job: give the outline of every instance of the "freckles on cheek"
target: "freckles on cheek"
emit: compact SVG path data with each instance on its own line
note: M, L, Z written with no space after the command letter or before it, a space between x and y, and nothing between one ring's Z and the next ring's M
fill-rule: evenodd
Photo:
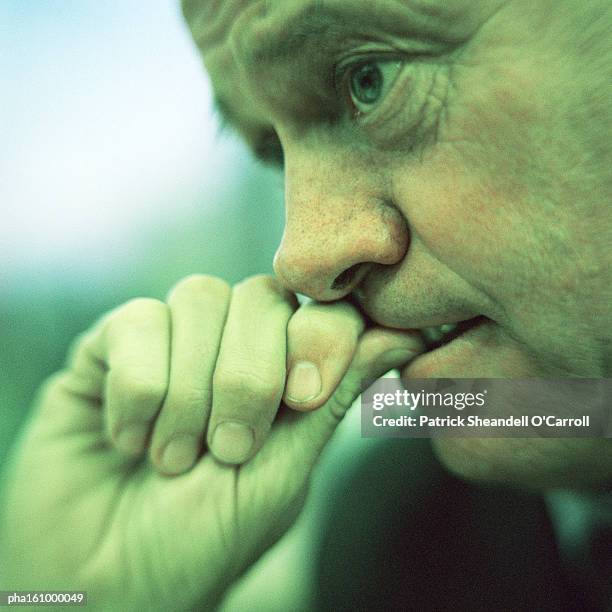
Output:
M530 238L529 218L533 214L528 210L529 192L527 178L536 160L536 154L530 149L529 126L542 120L540 109L533 94L535 76L528 66L510 73L503 67L496 66L491 75L478 69L465 70L462 75L467 84L463 84L441 138L432 148L404 185L402 201L406 203L412 228L437 255L451 266L490 272L495 276L494 263L505 266L524 258L525 247Z
M457 266L463 269L480 268L483 264L492 265L502 244L508 239L507 224L504 220L503 207L504 196L493 187L484 185L472 177L454 160L440 156L436 161L432 160L418 170L402 196L402 201L406 203L408 217L412 231L416 233L432 252L452 267Z

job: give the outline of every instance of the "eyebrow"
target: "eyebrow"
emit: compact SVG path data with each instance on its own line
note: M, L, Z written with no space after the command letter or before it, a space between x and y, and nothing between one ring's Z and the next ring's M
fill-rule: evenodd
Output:
M413 6L400 2L393 3L388 9L393 8L392 15L382 16L372 9L373 3L369 0L364 0L347 4L340 2L334 6L327 0L315 0L312 4L284 18L281 26L270 36L261 37L258 45L250 54L253 62L268 61L298 57L310 45L320 53L325 53L337 48L339 40L348 35L352 43L357 38L366 37L375 27L391 33L401 35L412 42L415 51L430 49L435 45L445 47L461 42L464 37L454 36L449 32L444 35L440 33L440 13L432 8Z
M262 38L260 44L252 53L252 59L257 62L284 59L295 56L303 51L308 44L315 44L318 50L325 52L331 43L336 43L341 35L349 31L349 24L363 24L356 14L345 7L335 9L322 2L316 2L301 12L293 15L283 21L283 26L276 34L269 37Z
M328 48L337 41L341 33L348 31L349 22L361 23L356 15L349 12L353 19L347 19L346 7L334 9L325 4L321 0L317 0L313 5L283 21L284 27L274 36L263 39L261 43L250 55L250 60L257 63L271 61L293 57L309 44L315 44L319 52L325 53ZM216 93L213 99L213 111L219 120L221 132L229 130L244 138L240 121L229 103ZM270 160L267 155L258 153L256 145L253 150L257 157L265 162ZM261 140L270 140L270 134L266 134Z

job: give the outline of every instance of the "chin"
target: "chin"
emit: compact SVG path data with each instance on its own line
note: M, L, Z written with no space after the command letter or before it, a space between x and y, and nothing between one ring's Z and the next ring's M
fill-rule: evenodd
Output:
M560 488L583 490L612 490L612 439L602 438L516 438L438 437L432 439L433 448L440 461L450 472L463 479L483 483L495 483L542 491ZM560 372L555 366L548 367L529 353L525 346L518 343L493 321L488 320L453 339L416 358L401 371L403 380L438 378L502 378L507 379L534 378L558 378Z
M612 439L566 438L562 439L542 438L434 438L433 448L440 461L450 472L463 479L484 483L495 483L539 490L566 488L581 490L612 490Z

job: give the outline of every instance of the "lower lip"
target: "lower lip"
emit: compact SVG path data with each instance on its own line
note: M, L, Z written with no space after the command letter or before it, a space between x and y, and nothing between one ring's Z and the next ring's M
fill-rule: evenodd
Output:
M454 376L449 372L454 371L458 372L456 368L451 366L451 362L462 365L467 363L478 353L484 339L492 329L494 324L492 320L484 318L473 327L469 329L447 344L419 356L409 363L403 371L403 376L410 378L435 378L441 375L445 377Z

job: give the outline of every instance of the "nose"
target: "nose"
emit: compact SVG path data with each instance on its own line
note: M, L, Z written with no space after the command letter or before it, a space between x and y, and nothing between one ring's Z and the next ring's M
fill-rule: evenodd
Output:
M343 159L337 159L336 163L315 152L292 159L286 150L285 189L286 223L282 240L274 259L274 270L279 279L292 291L304 294L318 301L330 301L343 298L355 288L375 265L391 265L403 260L409 243L409 232L403 216L388 198L375 185L376 181L368 181L368 170Z

